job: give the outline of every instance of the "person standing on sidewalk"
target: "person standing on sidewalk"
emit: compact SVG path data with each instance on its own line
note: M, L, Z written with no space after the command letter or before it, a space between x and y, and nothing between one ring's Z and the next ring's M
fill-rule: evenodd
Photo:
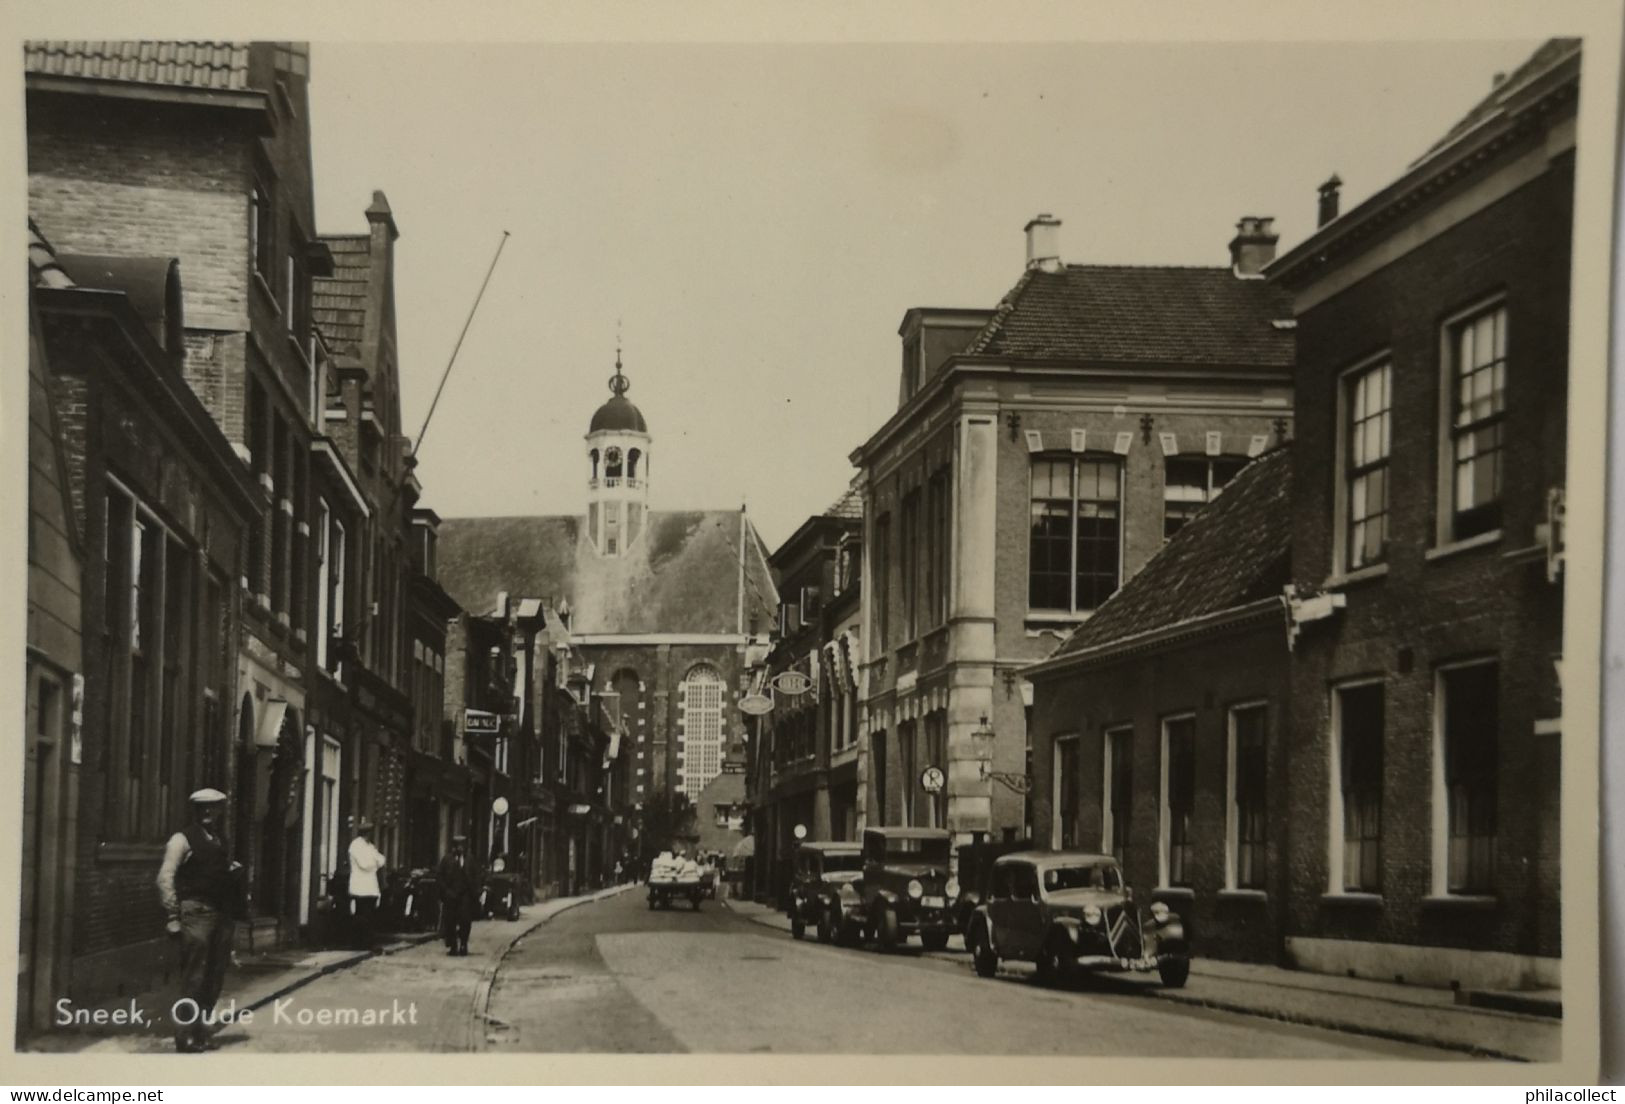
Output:
M385 856L369 841L375 824L369 819L363 819L356 827L355 837L349 847L350 869L348 891L350 896L354 939L359 949L376 950L377 913L381 895L379 872L385 864Z
M190 794L191 823L170 837L156 881L170 936L182 945L182 964L175 1039L177 1052L200 1052L208 1047L206 1022L220 996L232 948L235 914L240 910L242 891L240 876L241 864L233 861L219 827L227 797L218 790L205 788Z
M467 837L462 835L453 835L450 853L443 857L437 869L437 879L441 900L441 920L443 937L450 955L466 956L468 952L468 941L478 893L478 881L467 854Z

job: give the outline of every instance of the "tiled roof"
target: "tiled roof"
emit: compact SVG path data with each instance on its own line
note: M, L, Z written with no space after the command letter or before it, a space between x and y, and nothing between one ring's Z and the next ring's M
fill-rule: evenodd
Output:
M30 287L64 288L75 286L74 282L61 265L55 250L31 217L28 221L28 252Z
M312 288L312 314L315 322L335 354L357 356L364 329L370 264L370 239L368 235L323 235L320 240L329 247L334 263L333 276L315 278Z
M850 487L824 512L824 516L850 520L861 520L863 516L863 505L861 495L856 487Z
M1290 296L1262 280L1237 278L1229 268L1068 265L1056 273L1029 269L1000 303L991 320L966 350L967 354L1119 363L1148 362L1163 365L1291 368L1294 357L1293 333L1272 323L1291 318Z
M647 530L626 557L603 557L592 550L578 516L547 516L444 519L438 533L438 574L443 587L466 609L479 613L493 608L497 593L569 601L572 633L733 633L738 626L740 513L736 511L650 511ZM747 631L753 612L762 630L777 617L777 597L761 554L760 539L747 521L745 617Z
M1264 454L1236 475L1218 498L1201 510L1131 579L1107 601L1056 650L1056 657L1075 653L1280 594L1289 580L1291 449L1289 445Z
M1423 154L1415 164L1425 161L1431 154L1448 145L1487 118L1495 114L1527 85L1580 50L1582 40L1577 38L1553 38L1547 40L1513 72L1497 82L1490 93L1474 107Z
M33 73L213 89L248 89L248 43L167 41L41 41L25 43L25 71Z

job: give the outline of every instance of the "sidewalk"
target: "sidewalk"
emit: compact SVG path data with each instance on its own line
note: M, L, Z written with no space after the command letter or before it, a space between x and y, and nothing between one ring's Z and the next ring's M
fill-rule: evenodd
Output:
M1080 984L1115 993L1131 993L1162 1000L1445 1049L1479 1056L1525 1061L1553 1061L1561 1056L1562 1023L1548 1015L1531 1015L1464 1005L1453 991L1296 971L1272 966L1197 958L1192 961L1191 975L1184 989L1167 989L1140 975L1102 975ZM788 932L791 924L783 913L752 901L725 899L721 903L733 912L762 925ZM953 936L946 952L920 952L926 957L955 962L968 971L972 968L959 935ZM1001 964L1000 975L1027 977L1033 972L1025 963Z
M396 935L376 951L286 949L259 953L236 953L217 1008L234 1005L238 1011L258 1010L321 978L373 958L389 956L440 938L434 931ZM124 1025L106 1026L82 1025L65 1027L29 1038L18 1050L51 1053L126 1053L134 1038L166 1036L170 1032L160 1011L175 994L161 990L105 1002L100 1008L127 1011L133 1006L141 1009L151 1027L145 1030ZM501 953L514 942L558 914L576 906L611 896L629 887L617 886L582 896L550 899L523 908L517 924L502 924ZM494 921L477 922L475 932Z

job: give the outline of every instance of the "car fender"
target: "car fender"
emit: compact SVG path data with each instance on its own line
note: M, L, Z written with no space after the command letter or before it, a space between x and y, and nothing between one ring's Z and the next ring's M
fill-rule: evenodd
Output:
M1181 954L1188 952L1188 944L1183 924L1177 915L1170 914L1169 919L1160 925L1154 923L1147 926L1145 931L1154 937L1158 954L1172 953Z
M980 927L985 931L988 943L995 953L999 953L997 943L994 936L995 928L986 906L982 905L977 907L972 913L965 926L967 936Z

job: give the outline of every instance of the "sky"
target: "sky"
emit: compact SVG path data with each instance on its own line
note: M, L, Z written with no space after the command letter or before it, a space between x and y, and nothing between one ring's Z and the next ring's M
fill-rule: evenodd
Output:
M580 512L586 496L586 423L605 398L619 340L631 391L652 432L650 500L655 509L746 507L770 549L840 496L854 473L847 457L896 409L900 319L911 306L992 307L1022 273L1025 222L1041 211L1062 219L1061 256L1072 263L1225 264L1238 217L1274 215L1282 253L1313 230L1317 184L1338 173L1345 211L1392 180L1539 43L1521 42L1346 44L793 45L315 43L312 53L312 119L318 227L324 234L362 231L373 189L386 191L398 225L396 287L405 430L415 436L504 230L509 236L419 452L425 504L445 516Z

